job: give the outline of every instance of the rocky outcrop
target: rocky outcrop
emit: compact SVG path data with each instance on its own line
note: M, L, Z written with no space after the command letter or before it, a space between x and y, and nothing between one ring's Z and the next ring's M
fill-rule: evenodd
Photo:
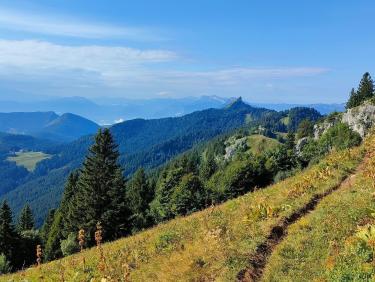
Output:
M225 142L226 147L225 150L225 152L224 159L227 160L231 159L239 150L243 150L247 148L247 137L243 137L238 139L230 138Z
M368 101L361 105L357 107L350 109L343 113L339 115L329 117L321 123L314 125L314 139L316 140L320 138L329 128L340 122L348 124L351 129L356 132L359 133L362 138L366 136L371 128L375 125L375 105Z
M375 105L368 102L360 106L350 109L345 112L342 117L342 122L348 124L352 130L359 133L361 137L365 137L369 132L369 131L375 124Z
M304 137L300 139L297 142L296 146L295 147L296 153L299 157L301 155L303 147L309 142L309 137Z
M317 124L314 125L314 139L317 140L323 135L326 131L337 123L337 121L324 121L324 122Z

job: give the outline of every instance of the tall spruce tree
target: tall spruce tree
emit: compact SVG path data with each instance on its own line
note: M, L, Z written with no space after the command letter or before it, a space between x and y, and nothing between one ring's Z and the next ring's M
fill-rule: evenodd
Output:
M131 180L127 185L126 194L127 203L132 215L131 216L132 228L134 232L148 226L149 222L147 216L150 203L153 197L153 193L152 189L147 180L146 175L143 168L141 168L136 171Z
M45 258L48 260L56 259L62 256L62 252L60 248L60 241L68 237L70 232L75 228L75 226L71 227L69 224L68 217L69 206L73 204L72 201L74 195L77 189L77 185L79 174L78 170L70 174L67 181L65 185L64 192L60 204L59 208L55 211L51 212L47 218L42 228L41 233L43 241L45 245Z
M81 228L85 230L89 240L88 243L92 245L97 222L101 222L104 232L104 240L113 240L129 232L128 220L129 214L125 204L125 180L123 176L122 170L118 163L119 153L109 129L100 129L95 138L95 142L89 150L89 153L85 160L78 180L76 189L68 211L69 232L76 232Z
M371 76L367 71L363 76L356 92L353 88L351 91L349 99L346 105L346 108L349 109L360 105L362 102L371 98L374 96L374 82L371 77Z
M27 203L22 210L18 220L17 228L19 232L30 230L34 229L34 219L31 208L30 207Z
M68 217L69 209L75 204L74 201L74 197L76 193L78 188L77 188L79 176L79 171L75 171L70 174L66 183L64 191L60 205L58 211L60 213L63 215L62 221L62 225L61 234L66 238L68 237L70 232L76 227L70 223L69 219L69 215ZM75 222L71 222L74 224L75 224Z
M372 79L370 74L367 71L363 76L360 82L357 92L359 96L362 101L372 98L374 94L374 83Z
M14 226L12 222L12 213L10 207L5 200L0 207L0 254L4 254L6 256L7 260L11 262L12 266L16 265L19 259L17 256L17 247L19 242L19 238Z
M349 99L346 105L346 109L348 109L358 106L360 104L360 100L359 96L353 87L352 90L351 90Z
M40 234L43 244L45 245L48 239L48 236L52 225L54 220L54 216L56 211L55 209L50 209L52 210L49 210L48 214L40 230Z

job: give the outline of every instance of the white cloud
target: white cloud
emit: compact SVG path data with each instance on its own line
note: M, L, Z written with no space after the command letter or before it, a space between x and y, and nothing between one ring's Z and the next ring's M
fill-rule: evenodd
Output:
M160 40L164 38L152 29L108 25L108 24L84 22L74 19L66 18L56 15L40 15L18 12L1 7L0 12L0 28L3 29L28 32L40 34L86 38L121 38L125 39L146 41L151 40Z
M68 92L72 95L79 95L97 93L114 93L145 96L155 93L159 96L168 96L172 93L177 96L190 95L203 92L213 94L226 92L233 96L232 92L237 91L241 93L250 89L259 89L259 84L263 90L276 81L320 75L330 70L325 68L307 67L278 67L270 68L240 67L225 68L206 71L182 71L174 69L183 67L178 60L179 56L174 52L166 50L144 50L122 47L90 45L76 46L60 45L44 41L26 40L0 40L0 81L15 86L26 92L33 88L35 92L50 90L61 95ZM190 70L193 66L187 66ZM157 88L163 90L158 92Z
M145 64L164 62L174 60L177 56L175 53L163 50L142 50L124 47L98 46L94 45L86 46L69 46L53 44L48 42L29 40L16 41L10 40L0 40L0 69L7 70L16 69L28 72L34 72L46 70L82 70L88 72L95 72L105 76L117 76L124 72L128 71Z

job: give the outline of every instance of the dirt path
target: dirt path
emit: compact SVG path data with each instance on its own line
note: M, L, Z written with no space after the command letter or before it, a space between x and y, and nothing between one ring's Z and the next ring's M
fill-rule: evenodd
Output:
M322 194L317 195L313 198L303 207L295 212L287 218L280 222L277 226L273 227L270 234L266 240L263 244L259 245L254 255L249 259L249 267L239 272L237 276L237 281L250 282L260 281L268 259L271 255L274 249L283 239L287 234L287 230L289 226L297 221L307 214L315 209L317 205L321 200L335 191L342 188L350 186L357 173L362 169L364 161L357 168L355 172L346 178L339 184L331 189Z

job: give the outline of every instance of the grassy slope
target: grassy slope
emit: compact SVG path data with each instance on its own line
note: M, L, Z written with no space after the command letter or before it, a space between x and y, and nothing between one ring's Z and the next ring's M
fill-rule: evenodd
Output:
M40 281L40 274L48 281L59 281L62 275L69 281L88 281L92 278L110 278L114 281L121 281L125 277L130 277L131 281L183 281L196 280L203 281L215 279L219 281L233 281L240 270L246 268L249 258L260 244L265 240L273 227L284 218L289 216L295 211L306 205L313 197L331 189L336 186L348 175L352 172L361 160L364 152L363 148L333 153L317 165L299 174L280 183L227 202L219 206L210 208L187 217L176 219L131 237L126 238L104 245L104 252L107 267L98 267L99 253L95 248L86 251L82 254L67 257L62 260L53 262L43 265L41 269L32 268L23 272L1 277L1 281L18 280L26 278L30 281ZM82 257L85 257L86 265L85 271L83 270Z
M15 157L8 157L7 160L10 161L15 162L19 166L23 166L28 170L32 172L35 168L38 162L51 157L51 155L46 154L42 152L17 152Z
M281 144L275 139L269 138L262 135L252 135L248 137L247 144L250 149L250 150L254 155L258 155L265 152L266 151L272 150L279 146Z
M369 156L358 174L339 190L326 197L317 207L315 211L301 219L289 228L287 237L274 251L269 261L262 281L375 281L375 276L375 201L374 197L375 187L375 139L368 140ZM365 232L365 240L359 236L371 226L374 230Z

